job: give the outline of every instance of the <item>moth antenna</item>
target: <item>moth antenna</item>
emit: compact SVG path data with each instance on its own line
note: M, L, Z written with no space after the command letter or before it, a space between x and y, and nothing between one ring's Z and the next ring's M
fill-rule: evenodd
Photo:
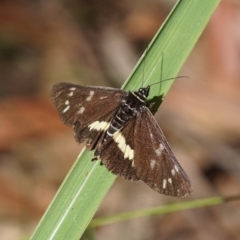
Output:
M145 61L147 50L146 48L146 51L144 53L143 65L143 69L142 80L142 86L143 88L144 77L145 65Z
M182 78L190 78L187 76L179 76L177 77L169 78L162 80L159 82L154 83L148 86L150 87L154 85L159 84L165 81L177 79Z
M163 62L164 54L162 51L162 56L161 69L160 82L161 83L163 74ZM161 93L161 85L160 83L160 95Z
M142 88L144 84L145 68L145 64L146 60L145 61L146 57L147 53L148 53L149 47L148 45L144 53L143 66L142 82Z

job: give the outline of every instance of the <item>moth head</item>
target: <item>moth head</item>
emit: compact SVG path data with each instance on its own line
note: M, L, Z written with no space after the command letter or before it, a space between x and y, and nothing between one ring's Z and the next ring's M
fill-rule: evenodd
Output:
M138 91L141 95L145 96L145 98L147 98L149 94L150 88L150 86L146 86L148 87L143 88L145 87L140 88Z

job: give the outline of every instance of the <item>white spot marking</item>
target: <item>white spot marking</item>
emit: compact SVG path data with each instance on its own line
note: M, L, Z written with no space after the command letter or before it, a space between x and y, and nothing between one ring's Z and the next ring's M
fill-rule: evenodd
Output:
M69 105L69 101L67 99L65 102L65 105Z
M159 146L159 147L156 151L157 156L160 156L164 148L163 144L161 142Z
M90 94L89 95L86 99L86 101L91 101L92 98L94 94L94 91L90 91Z
M85 111L85 107L82 106L79 110L78 113L81 114Z
M67 95L70 97L74 96L73 95L73 91L72 91Z
M134 163L134 159L131 160L132 162L131 166L134 167L135 166Z
M152 159L150 162L150 166L152 170L153 169L156 163L156 160Z
M100 130L105 131L109 128L110 124L109 122L101 121L103 122L97 121L94 122L88 126L90 129L91 130L98 130L98 131Z
M171 173L173 177L176 173L175 169L172 169L171 172Z
M107 96L103 96L99 98L100 100L108 98Z
M67 112L69 110L70 106L68 105L63 111L63 113Z
M176 166L178 165L174 165L174 167L177 173L179 171L178 167Z
M172 179L170 178L168 178L168 181L171 185L172 183Z
M150 109L153 108L154 104L155 106L155 102L151 103L150 103L149 107Z
M163 181L163 189L166 189L167 180L165 178Z
M124 154L124 158L129 158L131 160L135 159L134 158L134 151L130 146L126 144L126 140L124 136L122 135L120 131L118 131L114 133L113 137L114 141L118 144L118 146L120 149ZM132 163L132 167L133 165L135 163Z
M75 91L77 89L75 87L71 87L70 90L71 91Z

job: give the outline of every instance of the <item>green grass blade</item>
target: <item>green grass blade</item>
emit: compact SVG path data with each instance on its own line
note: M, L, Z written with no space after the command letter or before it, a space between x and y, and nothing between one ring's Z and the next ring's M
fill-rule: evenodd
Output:
M113 182L115 178L111 173L107 172L105 168L99 166L99 162L91 162L92 154L91 152L83 150L64 181L48 209L45 213L31 239L78 239L83 233L99 205ZM105 188L105 192L101 190Z
M78 158L43 217L32 236L31 239L35 240L50 239L66 239L77 240L82 235L107 192L116 178L97 162L91 162L92 153L85 151ZM146 60L144 84L151 84L160 80L161 72L161 56L164 52L163 79L176 76L203 30L207 23L211 15L221 0L182 0L177 3L162 27L154 38L149 47ZM135 90L142 85L143 62L142 64L142 57L124 86L125 89ZM173 81L167 81L162 84L162 91L165 95ZM150 97L159 94L159 88L152 87Z
M160 80L161 72L161 63L162 59L161 54L164 53L163 79L174 77L176 77L178 73L208 22L213 12L221 0L213 0L209 1L205 0L196 0L186 1L182 0L177 3L172 11L149 45L149 48L145 62L144 84L152 84ZM125 89L134 90L138 89L142 84L143 62L144 55L143 55L134 69L132 73L124 85ZM165 85L162 88L164 95L166 94L173 82L174 81L166 81L161 85ZM150 97L160 94L158 88L152 88Z

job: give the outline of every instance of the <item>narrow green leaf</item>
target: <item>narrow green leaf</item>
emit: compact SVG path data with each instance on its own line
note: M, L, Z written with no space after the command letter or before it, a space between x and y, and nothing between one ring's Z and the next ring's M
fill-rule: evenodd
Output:
M31 238L32 240L53 239L55 240L64 239L78 240L85 230L101 202L116 178L97 162L91 162L92 154L84 150L79 157L60 188L36 229ZM160 80L161 72L161 60L162 53L164 54L163 79L176 76L203 30L220 0L183 0L178 2L165 22L150 44L145 61L146 65L144 71L144 84L151 84ZM124 89L131 90L137 90L142 84L143 62L143 56L134 69L128 80L124 85ZM173 81L167 81L161 84L162 92L165 96ZM152 87L149 98L159 94L159 87Z
M92 220L91 224L90 222L90 227L93 227L92 228L101 226L118 222L132 219L142 217L157 215L170 213L183 210L190 209L194 209L209 206L218 205L228 201L226 198L219 196L220 197L215 197L211 198L196 200L186 202L176 203L166 205L152 208L145 209L137 211L134 211L117 214L113 216L105 217L100 217ZM239 200L239 195L238 198L231 199L234 200Z

